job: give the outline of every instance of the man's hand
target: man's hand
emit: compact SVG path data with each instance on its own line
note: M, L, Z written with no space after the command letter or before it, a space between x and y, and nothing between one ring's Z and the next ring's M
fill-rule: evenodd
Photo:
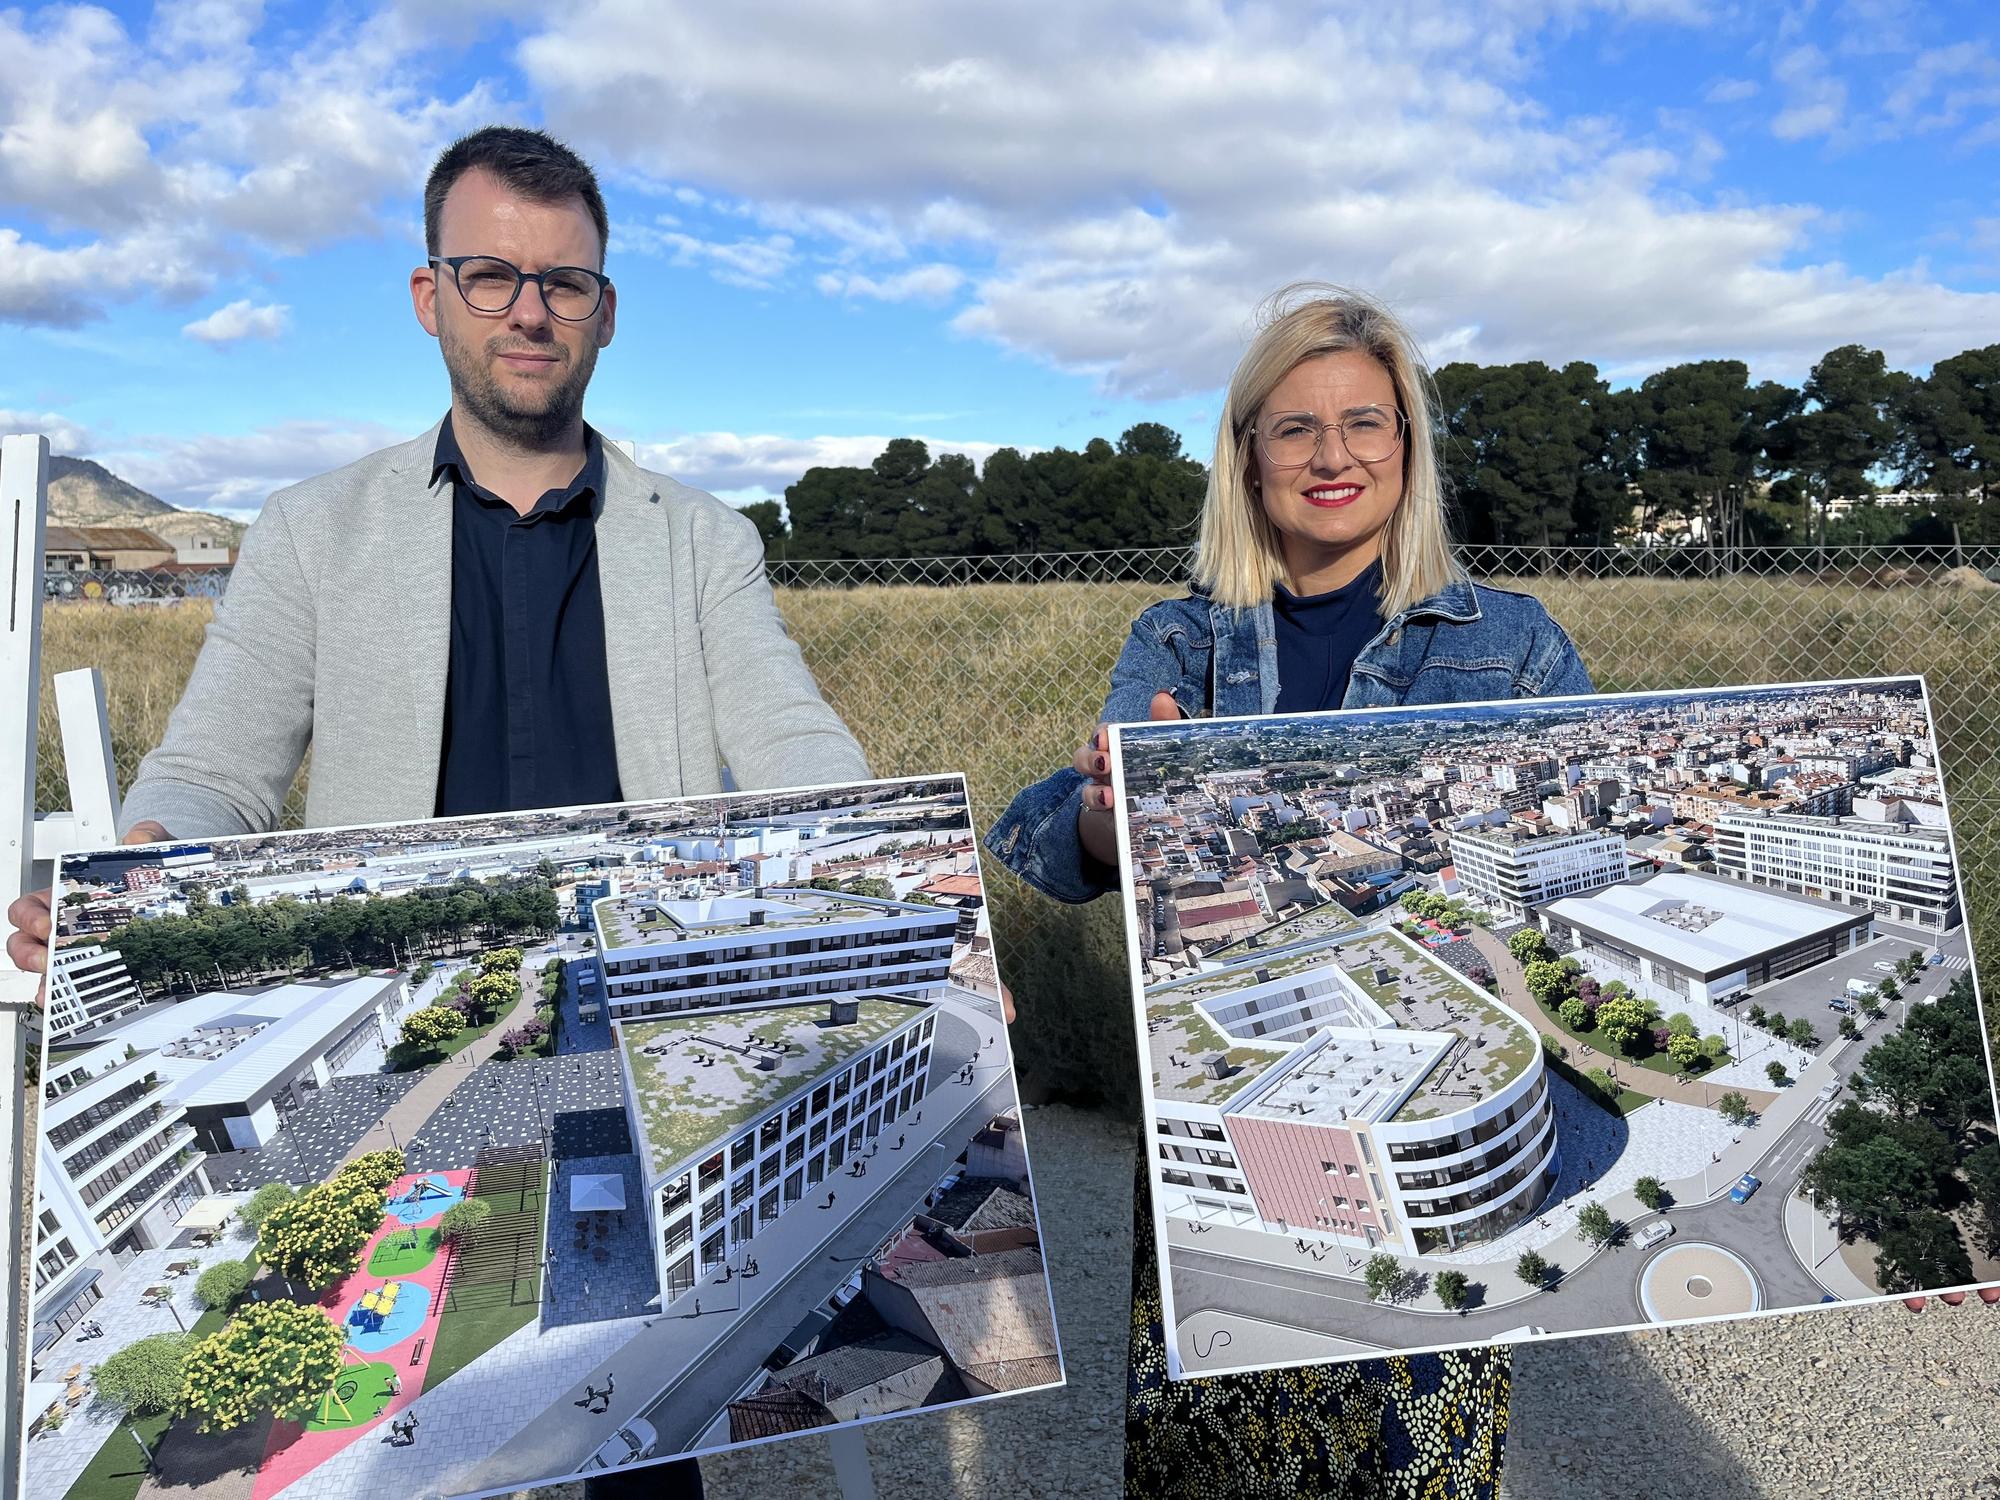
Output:
M1077 751L1072 762L1076 770L1086 778L1078 820L1079 837L1085 850L1101 864L1114 865L1117 861L1115 823L1111 781L1108 726L1099 724L1086 744ZM1163 691L1155 693L1148 708L1150 721L1173 721L1184 717L1172 695Z
M22 894L7 909L7 919L14 929L6 939L7 955L16 968L24 972L41 973L46 971L52 920L49 889ZM167 829L148 819L134 825L121 842L128 845L165 841L169 836Z
M1015 1019L1016 1011L1010 988L1003 981L1000 985L1000 994L1003 1011L1003 1019L1005 1023L1011 1025Z

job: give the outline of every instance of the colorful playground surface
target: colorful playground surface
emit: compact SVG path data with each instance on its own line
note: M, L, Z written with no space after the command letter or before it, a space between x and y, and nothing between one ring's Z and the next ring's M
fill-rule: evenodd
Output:
M274 1423L253 1491L253 1500L267 1500L309 1475L314 1468L409 1405L423 1392L442 1308L442 1282L449 1259L429 1233L446 1209L464 1200L470 1175L463 1170L405 1175L391 1185L382 1223L363 1251L358 1269L328 1291L318 1304L345 1334L344 1371L307 1421Z

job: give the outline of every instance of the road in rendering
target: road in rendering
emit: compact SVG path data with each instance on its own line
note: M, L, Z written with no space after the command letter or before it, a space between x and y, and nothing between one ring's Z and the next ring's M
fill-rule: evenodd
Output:
M1720 1244L1741 1256L1754 1269L1764 1309L1818 1306L1825 1290L1800 1263L1783 1230L1784 1203L1804 1165L1826 1142L1823 1120L1831 1106L1818 1100L1764 1151L1759 1170L1767 1185L1744 1205L1727 1199L1667 1210L1677 1233L1663 1245L1642 1253L1625 1244L1599 1252L1580 1267L1566 1266L1555 1291L1457 1315L1376 1303L1359 1280L1206 1252L1176 1243L1170 1256L1176 1318L1202 1311L1243 1314L1271 1323L1395 1350L1481 1340L1528 1325L1559 1331L1580 1331L1648 1322L1638 1298L1638 1280L1648 1260L1662 1248L1699 1241ZM1470 1279L1510 1298L1521 1289L1510 1259L1465 1269ZM1717 1191L1728 1185L1720 1176L1712 1185Z

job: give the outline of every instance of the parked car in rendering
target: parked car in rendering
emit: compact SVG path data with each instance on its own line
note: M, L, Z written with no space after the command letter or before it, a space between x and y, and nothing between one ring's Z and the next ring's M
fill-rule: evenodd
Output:
M1659 1219L1634 1234L1632 1238L1633 1244L1642 1250L1659 1243L1672 1236L1676 1232L1673 1224L1665 1219Z
M1887 974L1894 974L1896 967L1893 963L1886 961L1877 961L1872 966L1875 970Z
M1929 956L1927 961L1930 966L1942 966L1944 960L1944 956L1941 951L1933 951Z
M1746 1203L1761 1187L1761 1180L1747 1171L1731 1189L1729 1195L1732 1202L1739 1204Z
M658 1434L653 1425L641 1418L634 1417L598 1449L582 1466L582 1471L609 1469L639 1462L654 1456L658 1446Z
M1855 1007L1849 1000L1843 997L1836 996L1831 998L1827 1001L1828 1008L1843 1013L1852 1013Z
M1840 1091L1842 1084L1840 1080L1834 1079L1825 1084L1818 1092L1817 1098L1821 1101L1831 1101Z

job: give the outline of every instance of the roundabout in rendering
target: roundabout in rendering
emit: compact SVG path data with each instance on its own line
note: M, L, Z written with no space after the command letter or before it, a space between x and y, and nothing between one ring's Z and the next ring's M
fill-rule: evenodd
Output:
M1675 1245L1652 1257L1639 1278L1639 1300L1648 1319L1655 1323L1672 1323L1696 1318L1745 1314L1762 1308L1761 1292L1751 1267L1736 1254L1715 1244L1698 1242Z

